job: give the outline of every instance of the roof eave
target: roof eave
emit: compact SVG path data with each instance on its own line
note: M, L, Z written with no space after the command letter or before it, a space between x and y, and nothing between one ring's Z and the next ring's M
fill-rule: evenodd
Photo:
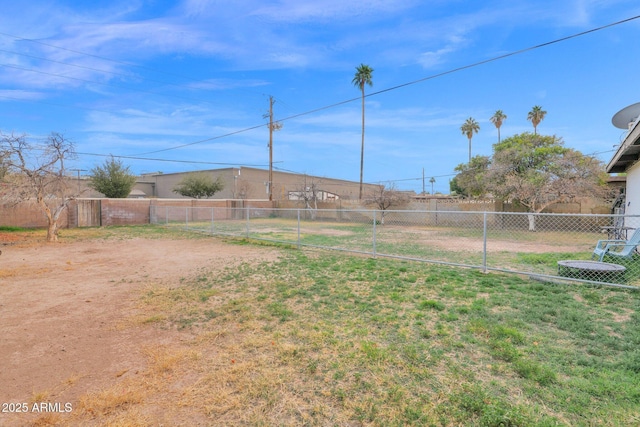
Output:
M606 170L609 173L623 173L633 164L640 159L640 127L638 124L640 120L637 120L627 134L623 142L618 149L612 159L608 164Z

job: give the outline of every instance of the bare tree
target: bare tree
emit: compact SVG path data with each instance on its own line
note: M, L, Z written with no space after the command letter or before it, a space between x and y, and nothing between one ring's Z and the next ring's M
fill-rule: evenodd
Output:
M238 179L237 183L237 187L235 197L243 200L247 199L249 195L252 191L253 187L250 182L244 179Z
M399 207L408 204L410 198L406 193L399 191L394 183L390 183L387 185L380 185L370 192L365 202L366 205L372 206L381 211L380 224L384 224L384 220L386 211L394 207Z
M290 193L289 198L291 199L303 201L306 209L310 212L311 219L315 221L318 207L318 201L322 199L322 191L320 188L321 181L311 178L310 180L305 176L303 182L297 186L296 186L294 191Z
M47 242L57 241L60 217L71 201L78 196L77 188L68 179L65 161L75 157L74 145L61 134L53 132L47 137L43 147L35 147L27 139L26 135L5 134L0 132L0 155L3 159L3 166L4 174L0 179L7 184L0 195L4 200L16 203L34 201L46 217L48 222L47 235Z

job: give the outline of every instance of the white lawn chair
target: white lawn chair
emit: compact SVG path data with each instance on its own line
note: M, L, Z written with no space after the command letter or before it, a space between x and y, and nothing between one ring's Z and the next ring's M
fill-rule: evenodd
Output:
M607 255L614 257L625 258L632 258L638 245L640 244L640 228L637 228L630 238L627 240L620 240L616 239L612 240L599 240L597 243L592 255L592 259L598 256L600 261L603 261L604 256Z

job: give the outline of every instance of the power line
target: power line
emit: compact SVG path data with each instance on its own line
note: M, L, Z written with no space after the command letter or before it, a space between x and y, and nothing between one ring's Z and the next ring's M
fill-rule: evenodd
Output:
M265 167L269 164L244 164L241 162L214 162L200 161L184 160L172 159L152 158L135 156L119 155L96 153L81 152L75 151L73 155L78 155L98 157L111 157L116 158L137 160L152 161L177 163L200 164L230 166L236 166L238 165L248 167ZM44 146L33 146L34 149L41 151L46 151L48 148ZM43 140L46 138L37 138ZM273 163L281 163L277 161Z
M463 66L459 67L440 73L426 77L371 93L365 96L372 96L419 83L453 73L503 59L530 51L545 47L562 42L598 31L625 23L638 19L640 15L637 15L632 17L601 26L588 30L560 38L547 42L522 49Z
M472 68L520 54L552 45L608 28L632 21L640 18L640 14L632 17L601 26L585 31L515 51L463 66L422 78L370 93L365 95L365 98L375 96L412 85L420 83L464 70ZM282 118L277 122L283 122L321 111L333 108L362 99L362 97L356 97L342 101ZM266 125L264 124L254 126L228 134L219 136L156 151L156 152L173 150L200 143L255 129ZM150 154L155 152L142 153L145 154Z
M221 135L189 143L184 144L177 146L164 149L157 150L136 154L138 155L157 154L155 153L163 152L185 147L219 139L238 134L257 129L269 125L267 124L261 124L255 126L231 132Z
M463 66L391 87L364 95L370 97L420 83L446 75L472 68L516 55L562 42L608 28L638 19L640 14L632 17L547 42ZM116 60L38 41L24 38L0 32L1 35L50 47L111 62L161 73L195 81L197 80L182 76L123 61ZM266 124L259 124L232 132L168 148L138 154L138 156L173 150L231 136L266 126ZM336 107L360 100L361 96L349 99L296 114L277 120L282 122ZM129 156L113 156L118 157L143 160L172 161L165 159L153 159ZM58 76L96 84L106 84L97 82L57 75ZM44 74L55 75L50 73L26 69L22 70L32 71ZM73 106L67 108L78 108L97 111L93 109ZM194 163L218 164L207 162L194 162ZM11 97L1 96L0 97L10 99L17 99ZM14 68L21 69L20 67L3 65ZM154 94L158 93L146 91L141 91ZM110 86L121 87L116 85Z
M379 181L375 181L376 183L391 182L395 182L418 181L422 181L422 176L414 178L409 178L395 179ZM608 150L600 151L587 154L584 154L584 156L589 157L594 157L597 155L612 152L617 150L613 149L610 149ZM438 175L431 176L434 178L443 178L456 176L460 173L457 172L448 174Z
M172 159L150 158L134 156L103 154L96 153L76 152L76 154L80 155L100 157L111 157L124 159L139 160L152 161L165 162L180 163L197 164L201 164L229 166L235 166L240 165L248 167L265 167L269 165L263 164L244 164L237 162L214 162L198 161L182 160Z

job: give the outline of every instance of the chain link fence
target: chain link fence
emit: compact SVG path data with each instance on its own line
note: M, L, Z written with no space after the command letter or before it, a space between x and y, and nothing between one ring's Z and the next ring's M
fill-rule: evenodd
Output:
M289 244L411 260L522 274L544 280L593 283L637 289L640 284L640 257L635 248L640 242L640 216L606 215L503 213L491 212L433 211L325 210L257 208L208 208L152 206L151 222L212 234L263 240Z

